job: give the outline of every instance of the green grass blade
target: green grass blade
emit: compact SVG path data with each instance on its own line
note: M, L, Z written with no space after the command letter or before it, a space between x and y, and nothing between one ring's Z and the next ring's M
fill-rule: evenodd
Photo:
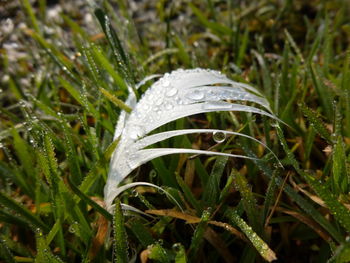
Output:
M70 128L69 124L64 121L66 120L62 120L60 121L62 129L62 130L64 134L64 147L69 167L71 173L72 179L76 184L80 183L82 179L82 175L79 162L78 156L76 150L74 146L72 135L72 131Z
M275 192L277 187L277 179L278 175L280 172L280 170L276 169L272 174L272 175L269 182L268 187L266 191L264 203L262 213L263 224L265 221L268 215L268 212L270 208L274 204L275 200L274 201L275 196Z
M197 226L194 233L192 237L190 248L191 254L193 259L195 259L197 253L203 241L203 237L207 226L207 224L210 219L211 214L210 209L207 209L203 211L201 218L201 220Z
M238 226L251 242L252 244L263 258L269 262L270 262L277 259L275 254L269 247L252 229L237 213L235 210L229 209L226 213L226 215L233 224Z
M42 233L40 229L37 229L36 232L36 242L37 254L35 260L36 263L40 263L44 262L51 263L63 263L63 262L59 257L55 256L51 253L50 249L47 243L45 235Z
M107 219L110 221L114 220L113 219L113 216L106 210L91 199L82 192L79 189L79 188L74 185L70 178L71 177L68 177L68 181L69 185L74 193L82 200L86 203L92 206L93 208Z
M115 257L114 262L119 263L128 263L128 251L127 236L124 223L124 219L123 212L122 212L120 200L117 198L114 203L115 203L115 209L113 222L114 237L114 241Z
M6 263L17 263L17 262L14 258L13 254L11 252L6 243L6 241L1 239L0 242L0 258L4 259Z
M334 143L334 148L332 162L332 177L336 193L347 193L348 191L348 177L346 167L346 160L345 147L343 141L342 136L339 135L335 144Z
M289 185L285 185L283 191L295 202L310 216L319 224L330 233L333 238L339 243L343 241L343 238L340 232L320 213L309 201L304 198L291 187ZM254 161L261 171L271 180L273 173L271 169L262 161ZM280 188L283 184L283 180L279 177L275 177L276 183ZM248 149L243 149L247 154L252 157L257 157L252 151Z
M101 93L109 100L113 103L118 107L127 112L128 113L129 113L133 110L128 106L121 100L111 93L105 89L104 88L100 88Z
M330 133L326 128L324 123L320 117L318 113L315 112L309 108L304 104L302 104L301 103L300 108L302 112L306 117L310 124L321 137L325 139L328 143L331 143L331 137Z
M175 250L176 255L175 256L175 263L187 263L187 258L185 249L183 245L179 243L177 243L173 245L173 247Z
M310 63L309 69L309 73L310 71L312 81L316 91L320 100L320 104L321 104L325 115L330 118L332 115L332 109L333 95L329 89L321 80L321 78L319 70L316 71L315 65L311 64Z
M234 183L236 188L240 193L245 211L247 215L249 221L255 231L259 231L259 227L260 227L258 220L259 220L258 214L258 210L256 200L254 196L251 188L246 178L240 174L237 170L233 169L232 168L231 175L232 175L234 179Z
M343 93L343 95L341 99L343 103L343 107L345 108L344 112L345 116L345 133L349 138L350 136L350 69L349 71L350 65L350 50L347 51L347 56L345 61L342 74L341 85L341 89Z
M0 191L0 204L17 213L30 222L33 226L42 228L46 231L48 231L48 226L45 224L38 218L28 210L24 207L12 199L10 198Z
M200 211L202 211L202 206L195 197L191 191L191 190L181 177L178 175L176 175L176 179L178 183L184 194L184 195L190 204L194 207L198 214Z
M130 61L128 55L125 51L120 41L116 32L112 27L110 21L108 17L102 9L96 9L95 14L107 38L109 44L113 52L114 57L116 60L118 66L118 70L122 75L126 79L132 84L136 83L131 67Z
M91 113L95 118L98 118L98 114L96 110L92 104L87 100L87 97L86 90L83 89L85 88L80 88L82 89L78 90L74 87L69 82L64 79L60 77L58 77L59 80L62 86L63 87L71 94L73 98L83 106L87 112Z
M136 219L129 221L128 223L130 226L132 233L135 235L142 245L142 246L146 248L148 246L154 243L155 241L152 236L148 229L146 227L140 220Z
M169 258L169 256L167 252L159 243L154 243L156 244L151 245L150 249L149 258L155 260L156 262L165 263L169 263L171 262Z
M206 16L196 7L191 3L189 3L189 5L191 9L194 14L198 19L201 24L202 24L207 28L211 30L220 37L221 37L224 35L230 35L233 33L232 29L221 23L213 22L208 20Z
M22 5L29 18L30 22L34 29L37 33L40 33L40 30L38 22L34 13L34 10L29 0L21 0Z
M310 185L317 194L325 203L337 221L348 231L350 231L350 212L334 195L323 182L311 176L300 169L299 164L290 150L287 144L282 131L280 127L277 127L277 134L282 144L283 148L287 155L288 159L295 169Z
M210 207L214 206L217 202L219 198L220 192L220 181L222 176L224 172L224 169L228 160L228 157L218 157L215 163L206 185L205 186L202 199L206 202L209 207Z
M115 83L121 90L125 91L129 90L128 89L127 85L124 80L119 73L115 70L113 66L108 59L103 53L103 52L95 47L92 47L93 54L95 59L100 63L100 67L107 71L113 79Z
M41 35L35 32L29 32L30 35L43 47L46 52L51 58L54 63L66 74L75 82L79 85L81 85L81 81L79 77L74 74L73 71L74 65L68 60L66 58L62 53L57 50L56 50L54 46L49 44Z
M97 179L96 175L99 175L98 171L104 168L106 164L107 161L110 160L112 153L113 155L114 150L118 144L120 139L118 138L109 145L105 151L103 155L103 158L99 159L93 166L90 171L84 178L79 188L83 193L87 193L87 192L92 185Z

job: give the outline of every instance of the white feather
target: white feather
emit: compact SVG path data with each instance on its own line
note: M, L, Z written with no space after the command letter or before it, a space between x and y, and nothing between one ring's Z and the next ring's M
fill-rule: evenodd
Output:
M256 141L256 139L247 135L234 132L210 129L195 129L170 131L147 136L148 133L165 124L183 117L201 113L220 111L237 111L261 114L276 120L279 120L271 111L268 101L254 88L246 84L236 82L229 79L224 75L217 71L201 69L184 70L180 69L166 74L149 88L136 104L136 97L131 89L126 104L133 109L131 113L122 112L117 123L114 139L120 137L120 141L112 157L107 182L104 190L106 207L110 210L114 199L124 188L118 188L120 182L134 169L144 163L161 156L180 153L207 154L253 159L246 156L201 150L174 148L163 148L143 149L146 147L163 140L176 136L193 133L222 132L229 135L237 135L246 137ZM260 109L255 106L243 105L242 102L250 102L265 109ZM263 143L259 142L269 150Z

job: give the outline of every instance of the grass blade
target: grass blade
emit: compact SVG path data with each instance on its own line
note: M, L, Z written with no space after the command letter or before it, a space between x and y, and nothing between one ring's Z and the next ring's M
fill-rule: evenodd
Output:
M121 204L118 198L115 201L115 208L114 217L113 221L114 221L113 227L114 231L114 241L115 257L114 262L119 263L128 263L128 250L127 237L125 228L124 223L124 218L123 213L121 208Z
M232 223L238 226L251 242L256 249L263 258L269 262L270 262L277 259L275 254L269 247L252 229L237 213L235 210L229 209L226 213L226 215Z

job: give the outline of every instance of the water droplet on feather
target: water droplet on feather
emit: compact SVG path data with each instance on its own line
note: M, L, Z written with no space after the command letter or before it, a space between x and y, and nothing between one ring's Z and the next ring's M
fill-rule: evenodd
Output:
M213 140L217 143L221 143L225 141L226 137L226 133L225 133L221 131L215 131L217 132L213 132Z
M189 99L198 101L203 99L205 96L205 94L201 91L197 89L196 89L191 92L187 94L187 96Z
M178 90L174 87L172 87L166 91L165 95L169 97L172 97L177 94Z

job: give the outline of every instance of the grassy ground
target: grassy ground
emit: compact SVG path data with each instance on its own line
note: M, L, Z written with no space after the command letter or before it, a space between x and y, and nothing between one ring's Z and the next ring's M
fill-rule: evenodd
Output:
M1 10L10 20L1 19L0 59L0 259L6 262L160 262L263 262L277 257L277 262L350 262L350 195L350 74L349 70L350 8L347 1L213 1L133 1L111 0L89 5L80 1L22 1L1 2ZM151 217L132 212L121 213L118 199L115 216L103 210L103 190L109 167L109 159L116 145L113 141L114 127L127 95L126 85L133 86L148 75L168 72L174 69L195 67L218 69L232 79L250 84L258 88L270 101L274 112L285 124L275 128L269 120L258 116L234 113L215 113L194 116L160 127L160 131L185 128L217 128L243 132L265 142L280 158L284 169L264 149L249 141L236 138L215 146L216 151L228 150L262 159L258 161L199 156L175 155L156 159L133 172L125 181L149 181L161 187L185 207L185 211L173 210L177 206L163 192L147 187L139 187L126 191L119 197L121 202L148 212ZM210 135L185 136L161 143L161 147L190 147L208 149L215 144Z

